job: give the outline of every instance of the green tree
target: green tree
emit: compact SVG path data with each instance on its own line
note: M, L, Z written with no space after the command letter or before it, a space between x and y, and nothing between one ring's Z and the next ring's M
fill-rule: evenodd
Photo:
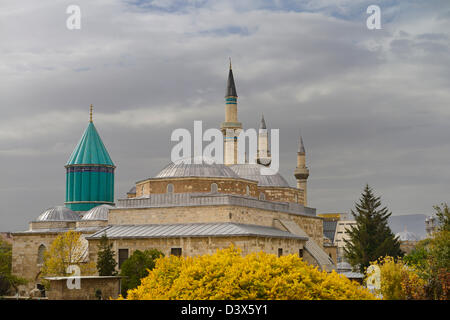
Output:
M17 293L17 287L28 282L25 278L21 278L11 274L12 266L12 246L7 242L0 239L0 296L9 294L13 287Z
M114 258L115 255L112 249L113 244L109 242L106 233L104 233L101 238L98 246L97 267L100 276L113 276L117 274L116 267L117 264Z
M435 211L438 221L438 231L450 231L450 210L447 204L446 203L442 203L442 208L439 206L433 206L436 212Z
M438 219L438 228L430 237L419 242L411 253L405 256L404 260L408 265L412 266L418 270L421 278L427 281L427 285L425 287L428 299L438 299L447 300L450 295L449 291L450 287L450 219L449 208L447 204L443 203L442 208L439 206L434 206L435 212Z
M144 251L136 250L127 260L122 263L120 275L124 277L122 280L122 294L125 298L129 289L133 289L140 285L141 279L146 277L149 273L155 266L156 261L159 257L163 257L165 255L157 249L149 249Z
M380 208L381 204L380 197L375 197L371 188L366 185L359 202L355 204L356 212L352 210L351 212L356 221L356 225L351 227L348 231L349 236L349 240L344 239L345 245L345 255L351 265L362 273L364 273L366 268L374 261L381 257L387 256L396 257L404 255L400 248L400 243L393 233L388 225L388 219L391 214L386 207Z

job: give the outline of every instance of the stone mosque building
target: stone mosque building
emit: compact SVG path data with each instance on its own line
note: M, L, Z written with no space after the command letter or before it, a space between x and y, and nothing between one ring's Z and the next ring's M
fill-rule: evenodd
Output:
M238 121L237 104L237 92L230 64L225 100L225 121L220 125L224 138L224 164L212 163L204 161L200 163L181 161L170 163L153 177L137 181L126 196L114 202L114 176L115 166L92 121L92 105L90 121L81 139L66 164L66 194L64 206L58 206L46 210L29 223L29 230L13 233L13 274L32 280L29 284L29 289L40 283L40 271L43 261L43 253L58 235L69 230L80 232L84 241L86 261L96 261L98 244L101 236L106 233L113 245L119 267L137 249L157 248L167 255L190 256L215 253L216 249L229 247L231 243L242 249L243 254L261 251L278 255L297 254L308 262L328 271L335 269L335 262L330 258L332 254L324 243L323 218L316 215L316 210L307 206L307 182L309 171L305 164L305 150L301 136L297 153L297 163L293 171L297 181L296 187L291 187L280 174L261 175L260 168L270 164L270 154L266 124L263 117L259 130L257 163L237 164L237 138L228 134L233 130L240 131L243 125Z

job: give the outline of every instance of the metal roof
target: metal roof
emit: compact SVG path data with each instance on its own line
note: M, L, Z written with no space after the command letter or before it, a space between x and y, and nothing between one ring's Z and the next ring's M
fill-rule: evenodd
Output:
M287 202L280 202L261 200L247 196L226 194L196 193L175 193L167 194L152 194L145 197L120 199L117 200L117 208L146 208L155 207L159 208L168 207L193 206L231 205L255 208L266 210L285 212L297 215L312 216L316 217L316 209L307 207L297 203Z
M80 216L76 213L68 208L63 206L56 206L46 210L42 213L40 214L36 220L37 221L75 221L80 220Z
M323 231L324 235L334 243L334 239L337 225L337 219L336 221L324 220L323 223Z
M289 185L285 179L277 172L273 171L273 174L269 175L261 175L261 168L265 168L269 171L271 169L259 164L236 164L229 167L240 177L251 180L257 181L259 186L280 187L289 187Z
M266 129L266 125L265 120L263 114L261 120L261 121L259 129Z
M305 244L304 248L306 249L317 262L323 270L331 271L336 268L333 261L328 255L321 247L320 245L315 242L313 238L309 238ZM301 236L307 237L306 233L298 224L291 220L279 219L282 225L293 234Z
M136 194L136 186L134 186L126 193L129 194Z
M233 73L231 67L231 63L230 66L228 78L227 84L226 93L225 97L232 96L237 97L237 95Z
M303 154L305 153L305 149L302 137L301 135L300 137L298 149L298 153L303 153Z
M95 226L93 227L88 227L68 228L39 228L30 230L14 232L13 234L33 234L48 233L52 234L57 233L63 233L71 230L76 232L87 233L93 233L105 227L101 226Z
M94 122L90 122L83 135L73 152L66 165L94 164L115 166L111 159L93 123Z
M223 164L215 163L213 159L205 158L207 157L196 157L186 158L173 162L168 165L156 175L156 178L179 177L224 177L239 178L233 170Z
M356 272L348 271L350 272L344 272L338 273L350 279L361 279L365 277L364 274L363 274Z
M86 238L89 239L99 239L105 232L108 238L160 238L183 237L203 237L234 236L257 236L264 237L287 238L305 240L309 237L300 236L281 230L270 227L254 225L231 223L193 223L189 224L161 224L139 225L114 225L105 228Z
M115 207L109 205L102 205L95 207L90 210L83 215L82 220L108 220L108 214L110 209Z

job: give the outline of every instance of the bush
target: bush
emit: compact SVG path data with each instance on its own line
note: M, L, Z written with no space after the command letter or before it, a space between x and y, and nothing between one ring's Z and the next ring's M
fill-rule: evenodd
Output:
M215 254L192 257L178 257L174 256L158 259L155 267L136 289L128 291L128 299L134 300L173 299L290 299L296 300L305 299L374 299L373 295L366 289L333 271L329 274L305 263L302 259L294 255L278 257L262 252L241 256L241 250L232 247L222 250L218 250Z

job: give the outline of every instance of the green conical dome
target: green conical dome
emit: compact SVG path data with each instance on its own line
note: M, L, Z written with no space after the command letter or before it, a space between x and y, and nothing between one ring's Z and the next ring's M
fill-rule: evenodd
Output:
M99 205L105 204L110 205L114 205L114 174L115 166L110 157L92 121L92 105L91 108L91 120L83 135L65 166L66 170L66 197L65 206L74 211L87 211Z
M114 165L93 123L94 122L90 122L84 133L82 137L78 143L66 165L96 164L99 165L107 165L114 166Z

